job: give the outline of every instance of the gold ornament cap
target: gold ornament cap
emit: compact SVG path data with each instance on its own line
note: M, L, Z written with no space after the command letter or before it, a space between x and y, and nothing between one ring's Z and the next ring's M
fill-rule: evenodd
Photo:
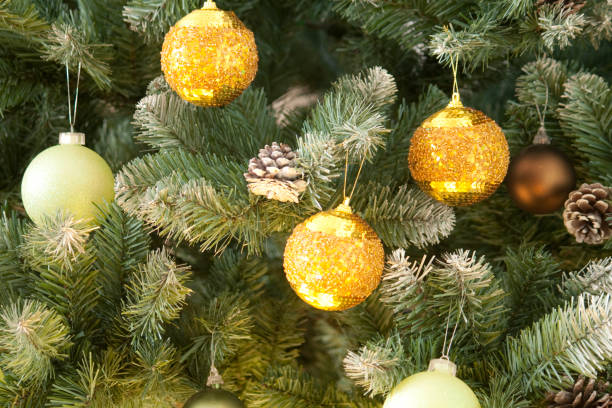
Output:
M457 368L456 364L449 360L445 358L440 358L438 359L432 359L429 364L428 371L433 372L431 371L443 372L451 375L456 377Z
M59 145L85 145L85 134L80 132L61 132L59 135Z
M207 1L201 9L197 9L185 16L176 23L174 27L195 27L226 28L245 28L244 24L237 17L233 11L227 11L218 9L214 1Z

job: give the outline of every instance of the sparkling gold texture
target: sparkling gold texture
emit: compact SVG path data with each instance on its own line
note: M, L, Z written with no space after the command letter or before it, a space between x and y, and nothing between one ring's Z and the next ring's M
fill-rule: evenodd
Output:
M408 159L412 176L421 189L437 200L452 206L464 206L473 204L490 196L498 187L505 177L509 160L508 144L500 127L491 119L479 111L462 105L457 95L447 107L427 118L415 132L412 138Z
M253 33L245 27L233 12L216 9L213 2L207 2L203 9L195 10L176 23L165 36L161 54L161 65L167 82L184 100L199 106L222 106L228 104L242 93L252 83L257 71L258 57Z
M363 219L353 213L348 205L343 204L335 209L318 213L297 226L292 233L287 242L284 254L284 269L290 285L302 300L316 308L331 311L348 309L364 301L379 284L384 264L384 252L382 244L375 232Z

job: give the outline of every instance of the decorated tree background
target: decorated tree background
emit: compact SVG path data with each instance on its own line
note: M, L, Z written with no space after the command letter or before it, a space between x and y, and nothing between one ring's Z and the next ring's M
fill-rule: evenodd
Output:
M254 82L227 106L199 107L182 99L160 68L163 38L181 18L211 2L188 0L0 0L0 195L2 210L0 229L0 405L7 407L181 407L212 378L249 407L370 407L406 403L398 393L403 379L427 370L430 360L445 356L457 364L457 376L473 390L481 407L608 407L612 402L608 382L612 377L612 93L612 5L609 1L459 0L217 1L219 9L232 10L254 35L258 62ZM469 207L450 207L429 197L408 159L413 135L436 128L425 120L448 105L456 90L464 105L478 110L500 126L509 146L505 158L515 159L534 141L548 141L574 175L555 210L536 215L522 209L514 185L502 182L493 195ZM96 220L80 220L71 209L79 192L61 195L67 207L32 222L21 187L26 169L39 153L58 142L58 133L70 131L70 118L114 173L114 199L95 202ZM332 281L334 291L359 304L344 311L325 311L327 277L342 274L346 287ZM333 226L360 217L371 227L355 235L329 234ZM303 287L292 280L285 247L290 235L294 241ZM243 60L216 44L217 66ZM463 146L465 163L490 163L469 157L478 147ZM558 171L548 171L547 186L559 187ZM437 393L417 387L418 399L436 398ZM336 208L324 223L312 220ZM342 205L349 196L352 219ZM310 228L311 235L296 235L300 228ZM477 132L480 122L470 122L469 131ZM459 137L447 139L441 146L452 146ZM55 189L53 178L40 185ZM361 282L375 283L362 293ZM379 239L380 251L367 246ZM452 88L455 67L459 89ZM538 157L530 171L546 161ZM76 164L69 156L61 165Z

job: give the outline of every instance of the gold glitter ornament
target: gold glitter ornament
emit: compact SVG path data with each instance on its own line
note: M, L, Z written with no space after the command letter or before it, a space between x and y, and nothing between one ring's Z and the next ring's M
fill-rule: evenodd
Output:
M412 138L408 158L409 166L412 176L422 190L440 202L452 206L467 206L482 200L494 193L505 177L509 161L508 144L500 127L482 112L462 105L459 95L456 91L447 107L427 118L415 132Z
M257 72L258 56L253 34L236 16L234 12L219 10L213 1L207 1L201 9L195 10L177 22L165 36L161 54L161 66L166 80L173 90L183 99L195 105L206 107L226 105L240 95L252 82Z
M365 300L379 284L384 264L384 254L383 245L373 229L360 217L352 212L347 200L335 209L318 213L296 226L286 244L284 255L284 268L286 276L291 286L301 299L315 308L332 311L343 310L353 307Z

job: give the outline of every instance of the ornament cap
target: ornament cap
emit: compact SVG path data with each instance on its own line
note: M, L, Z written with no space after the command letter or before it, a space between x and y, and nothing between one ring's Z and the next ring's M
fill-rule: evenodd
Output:
M455 376L457 371L457 366L447 358L441 358L435 359L430 360L428 371L432 371L443 372Z
M533 140L533 144L551 144L551 140L547 134L545 127L541 125L538 130Z
M352 214L353 213L352 209L349 204L350 202L350 197L346 197L343 202L343 203L338 206L335 210L342 213Z
M451 100L448 105L448 107L463 107L463 105L460 99L460 94L457 92L453 92L451 99Z
M59 135L59 145L85 145L85 134L80 132L61 132Z
M207 379L207 381L206 385L209 387L215 388L219 389L221 385L225 384L224 383L223 379L215 365L213 364L211 367L209 375Z
M218 9L214 1L211 1L209 0L205 2L202 8L204 10L214 10Z

